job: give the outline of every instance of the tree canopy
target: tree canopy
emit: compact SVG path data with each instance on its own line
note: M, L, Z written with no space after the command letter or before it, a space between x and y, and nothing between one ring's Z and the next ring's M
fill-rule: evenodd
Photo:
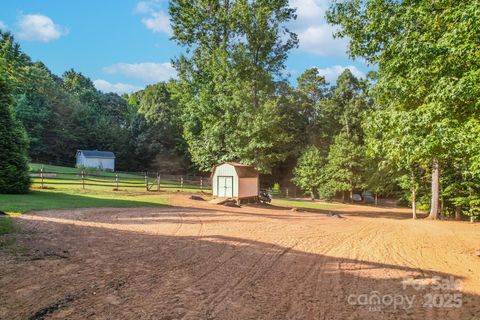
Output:
M378 79L373 92L376 106L384 111L374 116L384 116L388 125L379 127L374 139L381 139L391 146L398 143L401 135L413 166L424 166L429 162L432 181L432 197L430 218L439 218L440 187L439 172L448 172L454 156L462 141L469 145L475 143L474 138L465 132L464 127L479 117L480 63L478 56L480 45L479 1L414 1L370 0L364 1L349 0L334 2L328 14L328 21L341 27L338 36L348 36L350 40L349 52L352 57L361 57L378 66ZM389 154L396 158L398 162L403 162L398 155ZM464 168L476 165L474 160ZM386 151L396 153L397 147Z

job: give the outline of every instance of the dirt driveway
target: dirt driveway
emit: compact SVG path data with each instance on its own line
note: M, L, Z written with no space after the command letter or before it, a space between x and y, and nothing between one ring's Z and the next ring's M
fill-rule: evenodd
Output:
M480 248L480 225L456 222L411 221L405 211L364 207L349 207L341 212L341 218L329 216L326 212L295 212L278 207L266 208L258 207L226 208L174 196L175 207L140 209L85 209L58 211L53 210L23 215L15 220L24 231L16 236L20 254L14 256L8 251L0 252L0 319L432 319L480 320L480 258L473 253Z

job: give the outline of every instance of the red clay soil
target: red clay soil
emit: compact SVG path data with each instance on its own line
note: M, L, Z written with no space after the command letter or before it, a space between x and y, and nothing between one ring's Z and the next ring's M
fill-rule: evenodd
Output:
M192 200L183 195L174 195L172 199L174 207L139 209L88 209L43 211L20 216L14 221L23 231L16 235L16 255L12 254L12 247L0 251L0 319L432 319L480 319L480 258L474 254L480 247L480 225L463 222L412 221L407 210L351 206L339 212L342 218L323 212L293 211L278 207L245 206L241 208L229 208Z

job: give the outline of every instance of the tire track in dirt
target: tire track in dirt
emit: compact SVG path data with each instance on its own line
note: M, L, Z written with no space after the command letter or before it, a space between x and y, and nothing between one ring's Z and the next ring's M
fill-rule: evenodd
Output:
M69 252L78 252L74 261L62 260L49 265L20 263L13 268L6 265L8 279L1 281L10 294L0 292L1 302L18 304L18 311L11 308L3 312L8 319L21 310L27 316L43 310L61 299L72 287L88 293L55 313L52 317L77 319L90 317L128 319L321 319L436 319L470 319L461 316L469 314L415 308L411 314L384 311L372 312L347 303L346 296L351 293L368 293L379 288L385 294L399 288L399 277L410 272L445 272L469 277L461 260L474 269L473 257L466 259L465 249L457 248L463 244L451 226L447 231L442 231L443 226L423 221L413 224L408 221L373 216L363 217L345 215L345 219L335 219L312 213L299 215L281 211L247 208L244 216L236 210L218 212L218 219L211 209L174 209L157 210L153 209L120 210L119 215L133 220L115 229L87 228L43 222L34 224L40 234L31 236L31 241L38 240L40 249L50 248L61 242ZM92 215L85 211L85 220L111 225L119 222L102 211L91 209ZM21 291L33 279L29 272L44 276L37 284L44 286L41 290ZM477 310L478 295L470 295L465 309L472 314ZM116 289L109 284L114 278L126 284ZM473 227L458 225L473 234ZM47 231L55 237L53 241L42 231ZM56 292L54 300L48 297L49 292ZM143 213L146 217L142 223L134 222L141 219ZM42 272L46 265L52 273ZM151 214L160 212L158 220ZM10 296L20 289L18 297ZM61 216L61 212L56 212L53 217ZM72 220L71 214L64 217Z
M357 232L353 232L349 234L347 232L329 233L317 237L316 245L320 239L329 238L329 242L320 251L321 253L315 255L315 258L307 268L304 275L298 278L292 272L293 279L285 279L281 290L283 298L276 304L277 308L271 311L266 318L276 319L286 315L293 318L298 314L299 310L309 311L310 318L315 318L315 315L321 314L321 311L317 309L321 303L331 297L319 297L319 292L324 291L319 289L319 284L326 285L333 288L333 282L340 282L340 278L334 279L332 274L326 274L327 270L326 265L332 262L332 258L328 255L334 250L338 250L338 246L333 244L349 245L349 240L356 237ZM368 224L358 229L363 230L369 228ZM340 270L342 260L340 257L338 264ZM314 240L309 237L308 242ZM292 296L297 297L292 301ZM326 289L326 292L330 293L332 292ZM294 305L295 304L300 304L300 306Z
M206 313L208 318L216 318L216 316L221 310L221 305L234 291L247 285L258 281L268 272L269 272L274 265L291 250L295 247L295 244L290 246L275 250L269 258L267 253L265 253L252 264L247 271L241 274L241 276L231 282L216 292L207 302L207 311ZM271 248L277 247L277 245L273 245Z
M361 257L358 243L363 240L366 235L374 233L376 230L373 224L361 221L364 225L353 231L343 237L336 237L334 241L336 245L332 246L324 253L337 257L335 263L337 264L335 272L327 273L325 266L329 258L325 258L323 264L318 268L314 278L316 285L314 295L317 302L313 307L314 312L313 316L320 315L324 316L327 312L323 309L320 309L320 305L331 304L332 292L336 292L334 298L337 303L341 303L347 310L349 306L345 302L347 295L357 289L357 284L358 278L350 276L346 279L345 275L346 269L345 265L349 266L355 263L361 268ZM320 282L322 285L322 291L319 287Z

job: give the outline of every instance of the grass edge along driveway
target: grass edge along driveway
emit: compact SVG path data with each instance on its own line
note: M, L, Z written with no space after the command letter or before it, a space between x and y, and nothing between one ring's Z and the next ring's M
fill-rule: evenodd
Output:
M84 190L86 191L65 189L57 190L33 190L26 194L0 194L0 210L8 214L7 216L0 216L0 237L14 231L14 227L9 215L20 214L36 210L59 209L103 207L116 207L120 208L133 207L161 207L169 205L167 196L163 194L152 194L124 192Z

